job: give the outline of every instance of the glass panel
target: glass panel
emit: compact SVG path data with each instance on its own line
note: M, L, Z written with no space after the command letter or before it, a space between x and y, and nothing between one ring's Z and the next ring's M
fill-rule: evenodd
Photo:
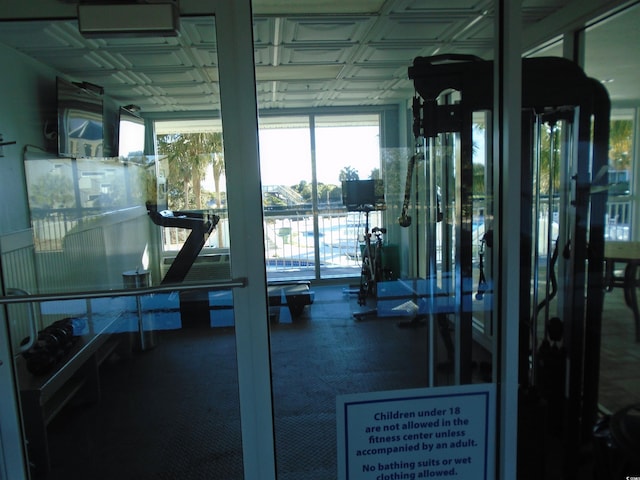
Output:
M32 228L2 243L2 276L9 293L8 324L25 430L29 467L34 478L243 478L243 470L232 287L239 286L230 281L230 260L224 174L221 121L211 118L206 131L194 131L184 124L162 125L154 152L130 149L122 156L65 158L29 146L25 151L25 164ZM181 18L181 27L190 33L196 32L215 65L214 18ZM105 118L118 119L117 101L105 87ZM145 54L146 62L158 61L154 38ZM79 33L62 21L60 28L82 40ZM215 75L206 86L211 91L218 91Z
M315 116L315 160L317 184L317 196L320 251L320 274L322 278L333 278L357 273L360 269L363 249L367 248L367 239L374 240L364 228L368 225L371 230L384 228L382 212L386 205L378 205L375 210L366 212L361 209L351 210L345 215L344 203L343 199L346 192L342 191L342 182L350 180L382 180L382 185L376 188L385 190L381 167L379 115L337 116ZM377 238L382 247L387 241L382 231L377 230Z
M493 199L491 195L493 189L490 169L491 161L489 157L492 151L489 138L491 116L486 112L476 112L473 117L472 134L472 234L473 287L474 295L474 300L472 304L474 327L478 333L477 340L485 349L490 350L495 327L492 322L491 307L493 300L493 281L491 273L493 260L492 249L493 245L494 223L492 212Z
M593 430L598 414L598 362L602 316L606 196L607 184L607 139L609 119L609 105L600 83L584 76L582 69L568 60L550 57L545 59L532 58L523 60L523 77L539 74L549 80L529 84L525 81L523 91L521 182L522 194L520 222L520 346L519 371L522 399L521 438L537 434L562 440L562 445L555 453L545 452L545 461L536 468L573 471L584 466L586 460L579 458L579 445L593 445ZM535 468L534 454L520 461L521 468ZM549 88L548 81L558 88L555 92ZM539 398L544 399L545 407L540 409Z
M615 109L612 113L612 118L610 128L610 146L608 180L609 187L608 194L605 233L605 238L612 241L632 241L631 233L633 228L632 208L638 195L635 189L634 161L636 148L634 140L637 126L634 111L630 109Z
M423 202L426 207L423 223L414 227L425 234L417 243L424 252L425 260L417 264L417 277L422 279L424 286L421 292L423 305L419 305L423 318L433 317L432 330L438 341L434 341L429 362L431 366L430 381L435 385L457 385L478 382L490 382L493 344L492 331L493 304L494 300L490 286L494 279L492 272L491 239L493 225L491 171L488 124L489 115L472 109L477 100L471 93L465 105L465 93L450 90L436 98L438 105L429 104L426 98L422 106L414 106L414 115L431 119L422 123L422 138L416 153L423 181L418 202ZM432 79L416 73L418 79L428 85ZM451 125L446 122L449 116L457 118ZM450 106L459 104L460 108Z
M260 122L260 130L259 137L265 225L265 255L267 263L268 280L297 279L315 279L316 247L315 223L313 214L313 179L311 155L311 136L308 117L261 117Z
M616 413L638 402L640 395L640 377L637 366L637 353L640 340L640 316L637 305L637 265L640 258L638 220L638 140L639 90L637 76L640 60L632 52L637 50L637 36L632 35L640 18L640 5L635 5L595 25L585 31L585 71L604 85L612 102L612 111L609 136L606 221L605 228L605 290L600 353L598 401L603 413ZM627 421L622 413L609 423L606 416L600 425L612 429L626 429ZM602 474L613 476L618 473L611 470ZM613 447L622 446L614 440Z
M229 230L226 203L226 182L221 123L217 118L196 120L159 120L154 122L154 131L156 135L156 146L159 160L158 165L159 203L169 209L176 211L187 210L206 211L218 217L215 229L206 239L193 270L187 280L192 281L198 279L196 270L203 263L214 263L216 268L205 278L228 279L230 275L228 254L229 250ZM190 231L179 227L168 226L162 229L162 274L166 273L172 262L189 237Z
M265 246L268 280L273 281L284 281L347 277L359 275L364 237L365 214L361 211L345 208L342 180L380 178L379 127L379 115L293 116L282 117L262 116L260 120L260 148L265 224ZM381 211L373 211L370 216L370 225L381 225Z
M418 149L388 145L380 149L382 131L379 120L367 115L360 118L324 115L313 117L314 157L318 184L341 186L343 198L350 198L352 190L341 180L382 180L386 209L364 208L345 214L357 247L353 269L368 280L375 279L375 288L367 289L362 302L361 285L351 279L310 285L313 302L298 320L271 322L271 341L278 478L335 478L341 443L336 441L336 398L346 394L369 394L384 397L387 392L417 388L491 382L492 338L488 339L489 351L479 342L470 344L471 326L478 316L477 331L490 337L492 314L493 299L489 291L482 301L470 303L469 298L475 293L480 277L476 262L482 230L491 217L490 167L482 165L490 158L487 127L489 116L481 112L474 119L478 131L472 140L470 119L468 132L441 135L427 148L426 142ZM318 206L320 242L329 243L321 218L335 207L319 191L315 198ZM476 179L482 188L472 183L471 155L463 164L462 152L471 152L471 141L479 143L472 159L482 166ZM323 278L333 275L334 269L328 260L320 263ZM385 465L372 467L380 476L390 457L379 456L370 458ZM377 255L382 257L380 264L390 277L375 278ZM376 205L375 193L372 201L344 201L345 205ZM387 467L414 476L419 469L406 467ZM369 441L397 445L374 433ZM487 279L494 279L490 260L485 270ZM468 268L462 277L460 269L463 259ZM460 194L463 177L465 195ZM458 246L464 237L464 251ZM409 215L413 220L403 225Z

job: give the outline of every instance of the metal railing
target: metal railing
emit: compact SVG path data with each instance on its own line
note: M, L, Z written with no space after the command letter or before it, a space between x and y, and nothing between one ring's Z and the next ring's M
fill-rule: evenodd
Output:
M314 213L308 205L274 209L264 208L264 244L267 272L295 276L301 273L308 277L315 277L317 268L328 276L352 276L358 274L360 263L360 247L364 230L365 215L360 212L349 212L341 205L329 206ZM99 209L84 209L80 212L76 209L32 210L32 223L36 253L62 251L64 246L64 239L67 234L100 213ZM630 196L616 196L609 199L607 207L605 234L605 239L630 241L632 201ZM215 213L221 217L219 224L206 243L205 250L229 249L228 219L226 210L216 210ZM179 251L190 232L179 228L163 228L163 251L168 254ZM382 212L370 212L370 227L382 225L383 218ZM479 219L481 212L476 212Z
M361 257L360 247L363 237L365 225L364 213L358 212L349 212L343 207L329 208L317 211L317 233L314 227L315 223L313 212L303 207L299 208L270 210L264 209L264 243L266 267L268 274L279 274L293 277L314 277L317 267L323 272L322 276L353 276L359 273ZM215 211L221 218L215 230L206 241L204 249L211 251L227 251L229 247L228 218L225 211ZM163 234L163 251L172 255L180 249L189 232L175 228L165 228ZM370 226L380 225L382 221L382 212L370 212Z

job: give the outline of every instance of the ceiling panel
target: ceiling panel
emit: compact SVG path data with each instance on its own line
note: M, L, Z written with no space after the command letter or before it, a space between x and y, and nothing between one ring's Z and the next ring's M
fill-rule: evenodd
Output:
M280 55L282 65L317 65L345 63L355 47L354 45L310 45L306 46L298 45L284 45L281 50Z
M401 0L392 3L391 11L395 13L425 14L434 15L451 15L472 16L486 10L492 9L494 4L493 0L419 0Z
M424 54L425 50L425 46L413 44L409 46L383 43L377 44L369 44L364 48L360 57L356 63L359 64L371 64L382 65L389 64L392 66L405 65L409 66L411 61L417 56Z
M215 33L215 22L213 18L209 17L188 18L188 21L181 21L181 29L182 41L198 46L207 45L212 46L216 44Z
M414 16L390 16L376 31L371 34L372 41L383 42L381 41L426 44L441 41L456 22L455 18L445 18L438 16L430 16L426 17Z
M406 71L415 57L447 53L464 53L490 59L493 45L493 0L331 0L320 2L302 2L298 0L254 0L254 33L257 88L262 109L272 109L346 105L377 105L411 96L412 86ZM88 39L79 34L76 21L24 22L0 23L0 42L46 64L75 81L88 81L104 87L106 93L122 104L139 104L145 112L160 112L210 110L214 104L213 94L218 92L217 54L214 19L210 17L181 18L181 33L178 37ZM605 65L614 58L629 68L618 73L610 88L620 92L615 98L633 93L637 98L637 44L624 41L630 37L622 29L637 29L640 19L635 18L617 29L620 37L607 37L612 32L601 31L594 39L591 48L598 63L592 63L594 73L604 78L607 73ZM569 0L523 0L523 29L542 21L568 4ZM616 45L607 44L606 38L615 38Z
M311 15L316 14L325 14L329 12L336 14L365 13L372 13L379 12L385 4L385 0L351 0L347 1L341 0L306 1L294 0L255 0L253 3L253 11L254 15L280 15L278 16L301 14Z
M254 17L253 24L253 37L254 45L262 46L280 42L279 37L280 37L280 33L275 33L276 29L279 32L281 23L282 23L281 19L275 18L258 18Z
M359 79L373 79L381 83L394 78L405 77L407 73L407 70L411 63L397 62L397 65L369 65L359 64L354 66L349 69L350 75L345 75L345 78L356 80Z
M174 68L178 71L183 68L194 67L193 63L189 57L183 49L175 48L171 47L162 49L158 48L130 50L126 51L114 52L116 56L123 60L131 69L142 71L157 69L163 69L168 70Z
M285 19L282 23L282 41L286 43L310 43L319 44L335 42L344 43L354 43L360 40L366 32L373 20L371 17L351 17L333 18L324 16L315 18L295 18Z

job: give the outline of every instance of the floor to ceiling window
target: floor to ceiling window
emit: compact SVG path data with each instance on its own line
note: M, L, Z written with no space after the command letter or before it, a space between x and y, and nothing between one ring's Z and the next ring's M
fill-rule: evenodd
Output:
M343 201L342 180L383 179L385 174L381 161L379 114L347 115L316 115L278 117L264 115L260 120L260 157L265 238L264 243L267 275L270 281L323 279L359 276L360 270L361 250L366 218L364 212L348 211ZM227 258L229 249L228 226L225 207L227 198L220 120L156 120L154 124L160 165L159 174L165 194L165 206L172 210L194 209L211 211L221 216L215 235L209 237L204 247L208 254ZM162 266L166 269L186 240L186 231L175 228L163 229ZM193 144L200 142L201 152L196 154L191 162L176 163L176 158L187 153ZM383 226L383 211L369 213L370 226ZM229 262L222 262L217 266L225 266L228 274ZM222 278L217 270L211 278ZM398 201L396 195L389 201Z
M360 251L365 220L363 212L348 212L343 201L342 180L381 178L379 114L317 115L284 117L262 116L260 122L260 151L265 223L265 252L267 260L267 272L269 279L312 279L357 276L360 270ZM370 222L381 225L381 212L372 212Z

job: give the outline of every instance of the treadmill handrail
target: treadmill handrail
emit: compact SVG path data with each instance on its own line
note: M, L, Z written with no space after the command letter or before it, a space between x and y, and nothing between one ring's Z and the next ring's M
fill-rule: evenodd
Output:
M153 210L149 210L148 213L153 222L158 225L165 227L174 227L192 229L202 226L204 224L210 223L205 230L210 233L220 220L220 217L214 214L197 212L179 211L164 210L160 211Z

